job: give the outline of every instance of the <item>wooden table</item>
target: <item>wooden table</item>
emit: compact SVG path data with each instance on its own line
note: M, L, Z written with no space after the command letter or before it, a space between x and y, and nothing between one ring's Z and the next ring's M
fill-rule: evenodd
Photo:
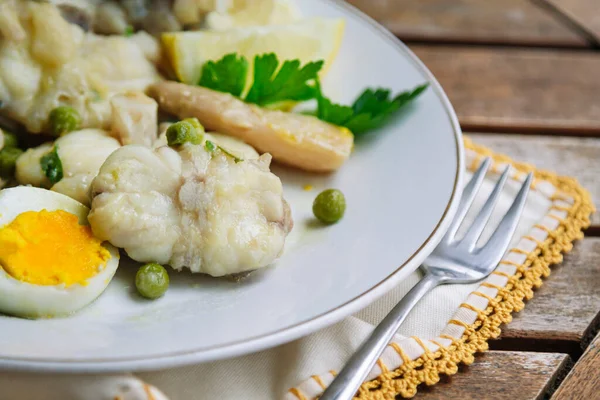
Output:
M520 160L576 178L591 192L593 199L600 199L600 0L347 0L386 26L407 44L426 64L444 87L458 114L463 130L477 142ZM431 388L420 388L418 399L600 399L600 215L595 215L585 237L553 272L522 312L514 315L513 322L503 328L501 339L490 342L491 351L479 356L477 362Z

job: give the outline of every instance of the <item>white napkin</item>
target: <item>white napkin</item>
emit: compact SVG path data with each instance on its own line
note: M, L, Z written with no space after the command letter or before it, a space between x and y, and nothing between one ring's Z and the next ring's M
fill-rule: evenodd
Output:
M311 398L319 393L333 376L327 371L340 369L345 361L369 334L373 328L422 276L417 270L397 287L366 308L341 322L298 340L275 348L242 357L203 364L153 372L145 372L134 375L89 375L35 374L6 372L0 374L0 398L4 400L33 400L55 398L66 400L162 399L181 400L195 399L250 400ZM401 341L403 337L417 336L423 339L431 339L438 336L471 292L478 287L479 283L463 285L447 285L436 288L419 302L400 329L397 341ZM556 189L544 181L536 190L531 192L513 244L518 242L548 211L551 205L549 197ZM517 180L509 180L486 232L483 241L510 205L520 184ZM488 176L469 215L467 221L476 213L491 190L498 175L494 173ZM479 157L471 151L467 151L467 164ZM377 367L372 374L371 378L378 373Z

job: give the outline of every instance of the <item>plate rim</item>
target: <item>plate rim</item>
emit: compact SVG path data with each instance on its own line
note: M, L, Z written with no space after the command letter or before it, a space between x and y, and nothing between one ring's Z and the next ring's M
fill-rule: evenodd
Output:
M464 150L461 130L457 116L447 96L438 81L418 57L399 39L383 26L354 6L343 0L324 0L362 20L380 36L392 44L407 57L426 78L430 86L440 100L452 127L456 144L457 170L452 192L445 210L437 224L427 238L409 258L386 277L364 292L330 310L311 318L272 332L208 348L197 348L158 355L121 358L77 360L72 359L52 360L29 358L4 357L0 355L0 370L43 372L98 373L118 372L123 370L134 371L150 371L220 360L253 353L287 343L334 324L371 303L392 289L399 281L403 272L416 269L438 244L448 228L460 201L462 182L464 178Z

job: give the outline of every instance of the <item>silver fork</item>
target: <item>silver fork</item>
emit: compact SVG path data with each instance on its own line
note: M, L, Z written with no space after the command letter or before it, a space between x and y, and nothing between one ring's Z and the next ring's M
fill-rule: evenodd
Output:
M532 179L531 172L526 178L511 206L485 245L478 248L477 244L490 217L509 174L509 166L502 174L489 197L462 239L456 240L456 234L470 207L492 161L487 157L482 163L465 188L455 217L441 242L421 267L425 277L415 285L376 327L371 335L352 356L344 367L321 396L319 400L349 400L353 398L361 384L414 306L425 294L438 285L453 283L469 283L478 281L488 276L501 260L515 231L524 206Z

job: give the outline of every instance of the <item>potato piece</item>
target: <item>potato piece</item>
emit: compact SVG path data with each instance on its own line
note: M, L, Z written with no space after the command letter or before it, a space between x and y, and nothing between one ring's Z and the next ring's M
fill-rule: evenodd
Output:
M37 147L28 149L17 159L16 166L15 177L18 183L26 185L32 185L36 187L40 187L49 189L52 185L45 175L40 166L40 159L46 154L53 149L53 143L46 143Z
M101 166L110 154L120 147L117 140L109 136L106 131L95 129L85 129L72 132L59 138L53 143L46 143L34 148L30 148L17 159L15 176L18 183L25 185L31 185L50 189L68 196L87 206L91 203L88 194L92 180L97 174ZM50 151L56 145L63 169L63 178L54 185L48 180L41 168L40 163L41 158Z
M206 88L164 81L150 87L150 95L155 98L162 109L176 115L180 118L196 117L207 129L237 137L255 148L260 152L269 152L276 161L309 171L326 172L336 170L349 158L353 145L353 135L348 129L330 124L311 116L266 109L244 102L228 94L215 91Z

